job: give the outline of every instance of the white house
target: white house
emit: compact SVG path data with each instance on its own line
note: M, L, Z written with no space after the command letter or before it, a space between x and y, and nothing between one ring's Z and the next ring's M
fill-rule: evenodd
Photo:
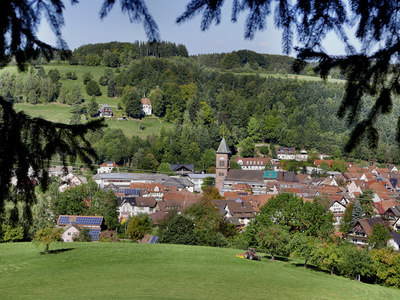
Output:
M118 204L119 220L126 220L128 217L137 215L139 213L143 213L150 214L155 212L155 208L157 204L157 201L155 197L127 197L118 199Z
M151 101L147 98L145 97L141 99L142 107L143 114L148 115L152 115L152 108Z
M302 150L301 149L300 154L296 154L295 157L297 158L294 158L298 161L307 161L308 157L307 151L306 150Z
M76 226L70 223L65 227L65 231L63 233L61 239L62 237L63 242L73 242L73 237L78 236L79 234L79 228Z
M103 104L101 108L99 109L98 113L100 117L112 117L113 115L113 113L111 109L107 104Z
M98 174L104 174L111 173L114 168L118 168L118 166L115 162L107 161L100 165L99 169L98 170Z
M237 157L231 160L234 161L240 166L242 170L264 170L268 162L270 162L270 158L245 158Z

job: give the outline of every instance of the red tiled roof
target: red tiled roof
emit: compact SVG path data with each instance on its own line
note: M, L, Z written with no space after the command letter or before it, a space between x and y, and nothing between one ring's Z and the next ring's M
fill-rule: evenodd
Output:
M107 161L100 165L100 167L118 167L118 165L114 162Z
M151 105L151 101L147 98L143 98L141 99L142 105Z

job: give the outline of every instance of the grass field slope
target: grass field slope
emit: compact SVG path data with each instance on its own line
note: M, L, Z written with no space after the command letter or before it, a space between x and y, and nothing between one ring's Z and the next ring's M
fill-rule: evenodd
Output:
M51 245L52 254L41 254L42 249L30 243L0 244L0 299L108 299L112 298L137 299L147 298L156 299L400 299L400 291L375 285L369 285L344 278L304 269L288 262L272 261L265 258L260 262L236 258L240 250L204 247L152 244L120 243L76 243Z

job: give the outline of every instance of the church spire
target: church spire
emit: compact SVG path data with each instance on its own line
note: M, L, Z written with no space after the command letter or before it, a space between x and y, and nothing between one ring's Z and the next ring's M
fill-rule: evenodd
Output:
M228 147L224 137L223 137L217 150L216 153L223 154L231 154L231 152Z

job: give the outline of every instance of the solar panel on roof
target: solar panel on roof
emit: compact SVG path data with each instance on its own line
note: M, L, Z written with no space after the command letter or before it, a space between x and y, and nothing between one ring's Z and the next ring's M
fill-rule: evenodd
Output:
M92 241L96 241L98 240L99 232L100 234L100 229L92 229L89 231L89 235L91 235L92 239Z
M60 216L59 221L58 223L61 224L68 224L69 222L69 218L71 217L67 216Z
M102 217L77 217L76 219L76 223L82 225L95 225L100 226L102 221Z
M159 237L157 236L152 236L149 243L151 244L155 244L157 241Z

